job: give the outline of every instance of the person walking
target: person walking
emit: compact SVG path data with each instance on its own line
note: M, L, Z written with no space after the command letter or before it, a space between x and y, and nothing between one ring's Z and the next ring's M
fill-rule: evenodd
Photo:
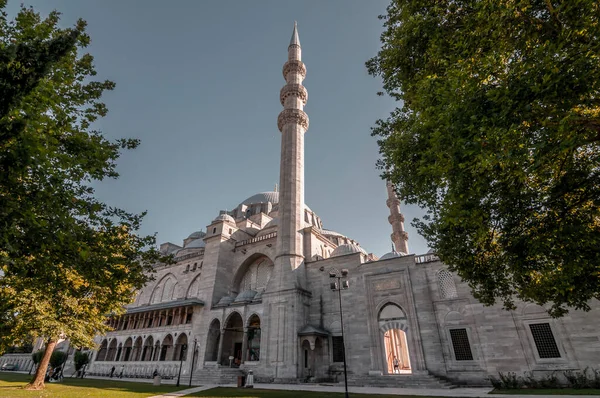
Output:
M111 368L110 375L109 377L112 378L114 374L115 370L115 366L114 366Z
M120 371L119 378L122 379L123 377L124 369L124 365L122 365L122 367Z
M399 373L399 360L394 355L393 361L394 373Z

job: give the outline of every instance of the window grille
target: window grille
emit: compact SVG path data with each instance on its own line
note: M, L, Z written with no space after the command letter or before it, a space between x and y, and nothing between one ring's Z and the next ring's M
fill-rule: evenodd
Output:
M561 356L549 323L540 323L536 324L530 324L529 326L539 355L540 359L553 358L560 358Z
M450 334L454 351L455 357L457 361L473 360L473 357L468 337L467 330L463 328L461 329L450 329Z
M444 299L448 299L457 298L458 296L453 276L449 271L445 270L440 270L437 275L438 281L438 286L441 298Z
M343 362L344 358L344 344L343 337L341 336L333 336L332 339L332 344L333 362Z

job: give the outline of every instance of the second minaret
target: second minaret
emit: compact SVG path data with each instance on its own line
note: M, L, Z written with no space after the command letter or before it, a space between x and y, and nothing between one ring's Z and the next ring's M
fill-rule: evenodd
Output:
M303 109L308 97L307 90L302 84L306 74L306 68L301 59L301 49L296 22L288 49L288 59L283 68L283 75L287 84L280 90L280 101L284 108L278 117L278 127L282 135L281 144L279 210L279 225L278 229L276 262L283 266L283 270L294 271L304 262L302 231L304 224L304 134L308 130L309 120Z

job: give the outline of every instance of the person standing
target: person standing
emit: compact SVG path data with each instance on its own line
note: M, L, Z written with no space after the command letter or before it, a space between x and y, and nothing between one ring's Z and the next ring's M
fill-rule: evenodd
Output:
M394 356L393 361L394 373L399 373L399 361L396 356L395 358Z
M115 366L114 366L111 368L110 375L109 377L112 378L114 374L115 370Z
M124 369L124 365L122 365L122 367L120 371L119 377L120 379L123 378Z

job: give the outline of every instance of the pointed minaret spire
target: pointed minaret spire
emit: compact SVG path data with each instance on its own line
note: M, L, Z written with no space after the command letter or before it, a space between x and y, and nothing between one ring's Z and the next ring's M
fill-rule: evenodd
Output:
M298 22L294 21L294 27L292 36L290 42L290 46L295 45L300 47L301 46L297 29L297 23Z
M392 183L388 181L387 184L387 188L388 198L386 202L387 205L390 210L390 215L388 220L392 227L393 232L391 236L393 251L397 250L399 253L408 254L408 234L404 229L404 217L400 210L400 201L396 194Z

